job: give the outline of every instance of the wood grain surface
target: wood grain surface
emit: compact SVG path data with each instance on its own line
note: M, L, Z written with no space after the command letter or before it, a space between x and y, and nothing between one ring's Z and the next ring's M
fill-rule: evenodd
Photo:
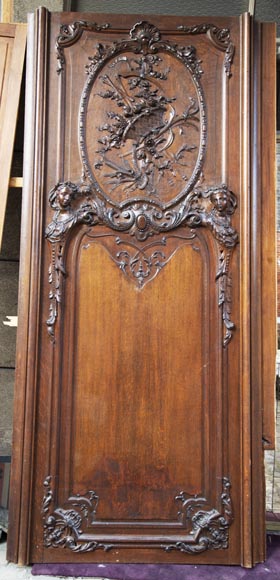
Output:
M26 139L24 243L26 258L23 272L21 328L19 336L16 405L15 451L12 474L10 560L24 562L153 562L239 564L249 567L264 559L263 417L271 420L271 410L262 415L263 383L256 369L266 376L269 410L272 405L273 329L267 340L263 325L268 309L264 293L274 286L273 226L268 237L261 216L273 213L272 158L267 152L266 170L261 170L259 127L272 140L268 117L263 120L264 103L258 101L257 114L252 116L256 87L265 83L263 74L272 46L262 24L262 51L256 34L252 39L252 17L224 18L145 17L83 14L51 14L41 8L32 21L28 68L33 88L30 94L28 121L31 131ZM267 204L259 182L270 185Z

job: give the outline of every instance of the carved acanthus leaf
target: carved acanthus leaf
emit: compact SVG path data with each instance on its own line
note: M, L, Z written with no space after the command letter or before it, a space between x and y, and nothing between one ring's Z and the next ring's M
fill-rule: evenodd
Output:
M60 73L64 70L65 61L64 52L64 48L68 47L75 43L81 36L84 30L93 31L99 32L107 29L111 26L106 23L100 25L94 22L82 21L76 21L72 23L67 25L63 24L60 28L60 32L56 40L56 48L58 65L57 66L57 72Z
M87 232L87 239L97 241L103 245L114 262L127 278L134 282L137 288L141 289L149 282L153 280L181 246L187 244L191 244L196 236L194 230L190 230L181 233L180 235L175 232L169 235L141 245L134 242L126 235L122 238L113 234L100 234ZM176 239L177 243L176 247L171 243ZM83 248L87 249L89 244L84 244Z
M54 492L52 488L52 477L48 476L44 483L44 495L42 503L42 515L44 526L44 547L49 548L67 548L74 552L89 552L98 549L109 550L115 547L121 547L118 535L112 543L104 543L96 541L90 541L90 529L92 524L98 524L96 517L96 511L98 496L92 490L84 495L71 496L62 507L54 507ZM177 550L186 553L193 554L202 552L208 549L227 549L229 542L229 528L233 520L233 512L230 494L230 480L225 476L222 480L222 492L220 496L221 511L215 508L206 509L208 502L206 498L181 492L175 497L175 501L180 502L181 506L177 515L178 519L186 533L186 539L172 544L167 542L159 545L156 535L154 542L156 546L162 548L166 551ZM138 541L143 543L143 547L153 547L153 541L147 542L142 533L142 538ZM126 541L121 546L126 547Z
M166 551L177 550L182 552L191 554L200 553L206 550L219 549L227 549L229 544L229 528L233 520L233 513L230 492L230 482L228 478L224 477L222 481L223 488L221 495L221 500L222 508L221 512L214 508L209 510L200 509L206 502L206 498L196 497L192 497L182 491L175 499L182 502L182 506L178 516L191 526L190 532L195 539L195 543L189 543L180 541L164 547Z
M91 522L94 518L98 501L98 497L94 491L90 491L84 496L79 495L70 497L67 502L67 507L56 507L51 512L51 506L54 502L54 496L52 488L52 477L48 476L44 483L44 495L42 505L42 512L44 524L44 545L47 549L48 547L59 548L67 548L74 552L84 552L93 551L97 549L109 550L112 546L109 544L92 541L87 542L83 540L79 541L79 538L83 532L83 530L88 524L88 516L91 515ZM77 507L74 510L72 506Z
M201 63L193 46L180 46L167 40L162 40L160 30L145 21L136 24L130 32L130 38L107 45L98 43L94 55L88 58L89 62L86 66L87 77L81 99L79 129L81 155L84 173L101 196L109 201L117 200L119 195L125 201L131 194L137 198L160 199L164 184L169 191L175 176L181 189L176 195L180 198L198 182L201 173L205 155L207 126L206 111L203 91L200 79L202 74ZM165 61L166 56L171 56L185 66L188 90L190 94L186 97L184 111L176 106L176 95L167 95L164 84L170 72L170 67ZM103 106L100 113L102 120L97 130L101 133L95 137L97 156L92 162L88 155L87 136L89 120L87 112L95 81L99 87L95 97L107 100L110 107L109 111ZM93 125L93 132L97 128Z
M125 274L133 275L140 287L144 287L145 279L149 280L152 273L158 274L167 260L160 249L146 255L146 247L141 247L140 243L155 235L169 232L181 226L187 226L193 230L200 227L204 227L210 230L218 244L219 258L216 279L219 286L219 305L222 311L222 318L225 330L223 345L227 346L232 336L234 324L231 320L231 296L230 263L232 251L238 240L238 235L231 222L231 218L237 207L236 197L225 184L205 189L194 189L179 206L173 209L162 210L154 203L136 203L123 210L118 210L107 205L97 197L93 188L83 182L76 184L67 182L57 184L50 192L50 204L55 213L52 221L46 229L46 237L52 244L52 260L49 272L50 292L50 315L47 323L50 335L54 337L54 327L57 317L62 290L62 281L66 274L63 259L65 236L77 223L92 225L103 224L112 230L129 234L137 240L134 254L122 249L114 258L115 262ZM134 245L127 241L119 239L119 244ZM163 245L161 240L155 245Z
M233 59L235 48L230 36L230 31L226 28L220 28L213 24L204 23L199 25L190 26L186 26L182 25L178 27L178 30L182 31L188 35L206 34L212 43L220 50L226 53L224 61L224 66L227 76L231 76L231 66Z
M133 244L124 236L118 237L120 249L114 256L115 264L142 288L146 282L159 273L167 259L162 244L166 235L176 228L186 226L193 231L197 228L207 228L216 240L218 249L218 264L216 278L218 289L218 302L221 309L224 328L224 347L230 341L234 327L231 317L231 288L230 263L232 251L239 239L231 219L237 207L236 197L224 183L201 189L207 134L206 104L200 79L203 72L194 45L183 46L164 39L158 28L145 20L134 24L126 39L105 44L98 42L86 66L87 79L82 93L79 117L79 135L82 164L81 179L78 183L67 181L57 183L50 191L49 202L55 214L46 229L46 238L52 243L52 257L49 271L50 293L50 313L47 323L50 336L54 340L54 329L63 292L63 281L65 276L64 255L65 242L70 231L79 224L104 225L112 231L133 236ZM98 82L97 99L103 98L111 105L100 127L92 126L97 133L95 167L99 178L94 175L88 158L86 142L86 119L89 100L96 78ZM207 23L194 26L179 26L182 35L206 34L219 49L225 52L225 69L229 75L234 51L229 31ZM77 41L84 31L105 32L110 25L80 20L61 27L56 43L57 55L60 71L64 64L64 49ZM191 82L184 100L185 108L176 110L174 103L176 97L164 92L170 69L170 56L180 61L191 75ZM183 183L183 189L171 198L164 192L172 191L173 178ZM190 177L186 177L184 170L196 149L196 161ZM155 248L148 251L147 240L163 233ZM106 192L101 188L101 182L108 185ZM113 197L114 188L123 192Z

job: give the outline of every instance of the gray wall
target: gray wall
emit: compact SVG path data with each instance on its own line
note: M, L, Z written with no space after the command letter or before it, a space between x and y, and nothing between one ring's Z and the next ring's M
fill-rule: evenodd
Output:
M249 0L217 0L213 1L205 0L152 0L110 0L46 0L14 0L14 22L26 22L26 17L28 12L32 12L39 6L44 5L52 11L70 10L78 12L89 12L151 14L166 14L198 16L223 15L227 16L232 15L238 15L248 10ZM278 36L280 36L280 0L256 0L255 4L256 8L255 15L257 19L264 21L275 21L278 25Z
M213 1L205 0L115 0L72 0L71 4L72 10L79 11L119 13L152 14L165 14L182 15L199 16L222 15L226 16L235 15L248 11L249 0L217 0ZM255 15L257 19L265 21L274 21L278 23L278 34L280 37L280 0L256 0L256 10Z

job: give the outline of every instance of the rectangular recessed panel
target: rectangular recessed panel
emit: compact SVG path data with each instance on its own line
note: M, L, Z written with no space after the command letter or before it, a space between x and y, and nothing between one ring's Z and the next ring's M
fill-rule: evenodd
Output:
M157 277L140 290L119 270L101 246L94 244L80 251L77 272L72 274L78 289L75 311L75 355L73 389L72 460L72 484L75 492L86 491L92 486L100 498L98 517L108 519L176 519L178 508L173 498L183 489L192 494L201 493L203 485L203 432L202 419L204 411L206 386L201 371L203 364L203 318L202 268L201 255L189 246L179 249Z

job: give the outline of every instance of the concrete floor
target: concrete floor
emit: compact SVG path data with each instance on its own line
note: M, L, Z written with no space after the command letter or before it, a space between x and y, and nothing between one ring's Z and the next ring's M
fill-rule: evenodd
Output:
M59 576L51 576L47 575L33 576L31 573L31 566L25 567L18 566L14 564L6 562L6 542L3 534L2 538L3 538L0 542L0 580L37 580L56 580L63 577ZM72 577L66 577L70 580L80 580L85 577L74 578ZM106 578L102 577L93 577L97 580L107 580ZM88 577L84 580L89 580Z

